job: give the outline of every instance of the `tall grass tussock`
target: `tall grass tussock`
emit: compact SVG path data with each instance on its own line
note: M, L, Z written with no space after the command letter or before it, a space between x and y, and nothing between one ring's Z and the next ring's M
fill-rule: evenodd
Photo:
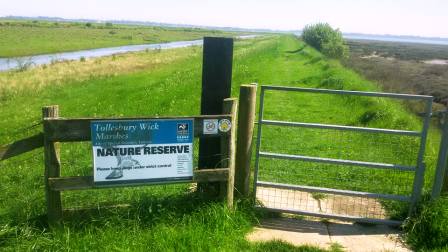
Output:
M406 233L406 242L412 246L415 249L419 251L448 251L448 198L443 197L436 200L430 200L428 196L418 207L417 211L405 224L404 229Z

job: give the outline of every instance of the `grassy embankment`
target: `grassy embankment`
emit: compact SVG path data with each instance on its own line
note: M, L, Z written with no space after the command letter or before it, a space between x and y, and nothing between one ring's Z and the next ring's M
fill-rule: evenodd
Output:
M71 249L94 250L100 248L106 250L266 250L277 248L294 249L288 245L277 243L250 244L243 238L256 222L258 213L254 213L247 201L239 201L235 212L227 211L220 202L210 202L191 192L188 185L174 185L75 192L63 193L65 208L92 207L97 210L72 212L66 215L66 225L62 230L47 231L44 221L45 207L42 178L43 169L42 151L38 150L2 163L0 204L1 214L1 246L6 249ZM26 130L25 134L19 134L20 130L39 121L41 106L59 103L62 117L99 116L182 115L199 114L201 51L196 48L185 48L168 51L132 54L82 62L69 62L23 72L1 73L0 86L8 86L16 79L29 80L19 92L5 92L0 101L2 109L0 120L0 143L7 143L40 130L40 125ZM238 84L254 82L297 86L373 90L379 89L353 72L342 67L338 62L325 59L313 49L305 46L293 37L284 36L237 42L236 46L232 95L238 95ZM313 122L393 128L418 129L419 120L398 103L381 99L366 100L343 97L318 97L312 95L276 93L268 95L266 118ZM415 141L410 139L396 139L404 150L398 153L389 136L370 137L339 135L335 133L311 132L272 128L264 131L264 147L272 151L358 159L369 161L398 161L408 163L415 161ZM287 169L282 181L347 189L356 189L375 192L408 193L410 176L380 171L340 168L325 171L322 167L313 167L309 164L287 166L284 162L271 163L265 159L264 167ZM85 143L61 145L62 175L89 175L91 161L89 144ZM433 133L428 146L428 176L433 171L437 144L437 133ZM84 75L71 70L84 64L92 66L92 71ZM275 180L280 178L262 169L261 178ZM119 67L133 61L142 62L134 67ZM390 213L399 215L400 209L393 205ZM368 140L374 141L376 148L371 151ZM106 208L118 204L129 204L129 206ZM304 173L303 167L313 168Z
M204 36L231 36L239 33L237 33L188 28L173 28L140 26L116 25L101 23L86 23L58 22L10 20L0 19L0 57L6 57L25 56L70 51L126 45L146 44L184 40L191 40L200 39Z

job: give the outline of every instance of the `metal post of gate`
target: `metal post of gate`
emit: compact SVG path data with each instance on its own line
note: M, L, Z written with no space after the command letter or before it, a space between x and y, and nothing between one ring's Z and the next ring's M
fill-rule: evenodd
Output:
M426 99L425 114L422 131L421 132L421 138L419 150L418 154L416 172L414 178L414 182L410 205L409 214L410 216L414 212L416 205L420 199L424 183L424 177L425 167L424 158L426 146L426 142L430 123L432 111L432 105L433 99Z
M441 141L439 149L437 165L434 181L432 192L432 199L435 199L439 197L444 186L444 182L447 178L447 170L446 170L448 154L448 110L445 110L440 114L442 126L442 134ZM445 188L448 183L445 182Z
M256 200L257 191L258 171L259 167L260 147L261 143L262 127L263 113L264 101L265 87L261 85L260 101L258 119L257 139L256 146L255 168L254 171L254 203Z

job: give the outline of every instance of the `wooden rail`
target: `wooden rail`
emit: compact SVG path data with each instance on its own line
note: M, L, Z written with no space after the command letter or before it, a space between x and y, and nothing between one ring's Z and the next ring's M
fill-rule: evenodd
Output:
M87 189L94 189L103 188L118 187L115 185L103 186L99 187L95 187L93 179L93 176L76 176L74 177L54 177L48 179L49 183L50 189L54 191L82 190ZM218 168L216 169L209 169L195 170L194 173L193 180L188 182L210 182L227 181L229 174L229 168ZM148 185L165 184L162 182L157 182L155 183L138 183L131 185L127 184L126 186L135 186ZM180 183L184 183L186 181L179 181Z
M227 135L229 132L218 132L218 135L211 135L203 134L203 119L231 119L231 115L208 115L206 116L178 117L140 117L108 118L77 118L73 119L57 118L44 118L44 127L46 136L48 140L58 142L87 141L91 141L91 132L90 125L91 121L110 120L132 120L163 119L194 119L194 137L215 137L221 135Z
M39 133L39 134L23 139L22 139L11 144L10 145L0 146L0 161L1 161L20 155L38 148L43 147L44 141L44 137L43 133Z
M47 117L46 115L43 119L44 128L46 129L46 137L49 141L58 142L89 141L91 137L90 132L90 121L111 120L125 120L148 119L171 119L194 118L194 136L197 137L203 138L220 136L229 134L231 132L220 132L216 135L203 134L203 119L231 119L231 115L199 115L201 116L185 117L144 117L102 118L78 118L72 119ZM33 136L16 141L12 144L0 146L0 161L2 161L28 152L44 146L44 133L40 133Z

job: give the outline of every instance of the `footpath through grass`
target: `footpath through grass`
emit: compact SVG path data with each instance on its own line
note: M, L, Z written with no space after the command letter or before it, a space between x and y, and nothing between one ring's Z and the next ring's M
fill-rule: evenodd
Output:
M107 23L85 23L63 22L33 21L14 20L0 19L0 57L11 57L53 53L98 48L140 44L150 44L163 42L200 39L204 36L231 36L239 33L190 28L174 28L143 26L118 25Z
M53 250L198 251L260 251L273 250L320 251L309 247L297 248L280 242L253 244L248 243L244 237L256 223L261 213L254 212L249 201L243 200L236 203L236 212L228 211L221 202L210 201L192 192L190 185L173 185L97 190L63 193L63 204L66 209L90 208L94 210L72 211L66 213L64 229L49 231L44 221L45 207L43 184L43 165L42 150L36 150L28 154L0 163L0 246L6 250ZM109 62L119 63L126 58L104 58L92 75L80 79L74 74L54 81L54 85L36 85L32 80L28 82L32 89L23 88L19 93L4 93L0 98L0 144L5 144L40 131L41 125L32 126L40 121L41 106L59 104L61 117L171 115L190 115L199 114L201 73L201 51L196 48L170 50L178 54L176 59L160 64L145 64L107 74ZM237 97L239 84L254 82L294 86L338 88L362 90L376 90L377 88L351 71L344 69L338 62L325 60L321 55L292 36L278 36L236 42L234 57L233 96ZM419 119L409 113L397 102L378 100L369 101L348 99L343 97L323 99L317 96L269 94L267 118L282 120L308 121L397 128L418 129ZM327 156L334 154L332 145L326 150L324 145L330 143L335 136L328 136L330 140L324 143L315 135L272 128L272 132L265 131L263 146L281 151L291 151L311 148L311 153ZM91 146L87 143L71 143L61 145L62 176L91 175ZM368 182L337 179L349 171L343 169L332 177L320 180L304 180L303 172L288 173L281 178L288 182L305 182L312 185L343 187L351 186L360 190L383 190L371 181L387 182L388 174L372 172ZM413 161L414 153L407 154L385 155L393 149L386 144L376 149L374 156L379 158L383 155L394 160ZM355 137L353 142L348 143L348 152L339 152L354 158L360 158L357 149L366 154L363 139ZM437 133L432 134L428 147L427 174L431 174L433 170ZM30 72L0 73L0 78L20 78ZM57 64L39 70L42 77L47 73L56 73ZM149 58L158 56L141 52L128 57ZM406 150L416 143L405 139L402 143ZM83 62L68 62L66 69ZM275 174L266 173L266 178L277 179ZM297 147L300 142L307 142L303 149ZM322 175L321 171L315 169L313 175ZM279 164L272 164L271 168L283 166Z

